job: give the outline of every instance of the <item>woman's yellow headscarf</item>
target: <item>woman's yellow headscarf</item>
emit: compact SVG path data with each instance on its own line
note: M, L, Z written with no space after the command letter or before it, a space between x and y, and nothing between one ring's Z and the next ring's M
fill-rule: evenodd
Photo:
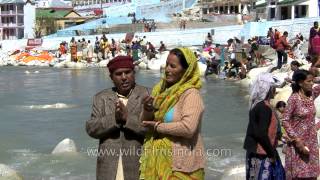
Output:
M166 89L166 77L160 80L160 82L153 87L152 95L155 99L154 104L155 108L159 110L155 112L155 119L163 122L163 118L165 114L169 109L175 105L179 98L187 89L194 88L200 89L201 87L200 73L199 70L197 60L194 54L190 49L186 48L179 48L182 52L186 59L188 64L188 67L186 71L182 77L177 83L170 87L171 88Z
M159 83L155 85L152 92L152 96L155 98L154 102L154 106L157 110L154 115L155 117L155 121L163 122L165 114L178 102L180 96L188 89L193 88L200 89L201 85L200 74L197 60L193 52L188 48L179 48L182 52L187 62L188 66L187 70L179 81L170 87L171 88L166 89L166 78L161 79ZM173 174L171 165L172 163L172 158L169 152L172 148L172 144L170 139L166 137L159 139L154 139L153 134L149 133L147 135L143 146L144 152L141 157L140 176L141 179L152 180L158 180L161 176L163 180L176 175L180 179L187 179L183 173ZM158 153L160 149L162 153ZM158 154L154 154L155 151Z

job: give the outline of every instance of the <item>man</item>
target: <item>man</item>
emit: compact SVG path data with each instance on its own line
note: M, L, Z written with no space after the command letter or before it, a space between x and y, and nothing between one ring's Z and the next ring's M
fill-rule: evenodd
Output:
M213 37L212 37L211 33L208 33L205 40L205 45L207 46L211 46L213 41Z
M153 58L155 58L156 52L154 45L150 42L147 43L148 47L147 45L147 49L146 56L147 54L147 59L150 60Z
M290 48L290 47L287 41L288 33L286 30L276 43L276 48L277 46L276 52L277 50L278 61L277 68L280 69L281 69L281 68L283 64L287 64L287 53L284 51L286 50Z
M86 122L86 130L89 135L94 138L99 139L99 151L97 159L97 180L135 180L139 179L139 151L144 140L145 130L141 125L139 118L142 108L142 99L149 94L149 90L145 87L135 84L135 75L133 61L131 57L125 56L118 56L108 63L108 67L110 75L115 87L101 91L94 96L91 119ZM109 152L116 152L116 155L113 155Z
M166 51L166 47L164 43L162 42L164 41L160 41L160 46L158 50L161 54L163 51Z

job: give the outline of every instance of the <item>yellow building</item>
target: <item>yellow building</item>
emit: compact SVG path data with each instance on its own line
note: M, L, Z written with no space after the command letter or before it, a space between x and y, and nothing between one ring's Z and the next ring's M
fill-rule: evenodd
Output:
M82 24L88 19L86 17L82 17L76 12L71 9L37 9L36 12L36 36L39 37L50 34L54 33L58 30L66 28L72 26Z

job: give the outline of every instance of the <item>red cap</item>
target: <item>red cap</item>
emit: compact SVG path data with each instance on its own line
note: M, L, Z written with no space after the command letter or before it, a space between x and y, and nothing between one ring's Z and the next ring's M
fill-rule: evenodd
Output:
M114 58L107 64L107 68L108 68L110 73L114 72L116 69L123 68L129 68L134 69L134 66L132 57L128 56L118 56Z

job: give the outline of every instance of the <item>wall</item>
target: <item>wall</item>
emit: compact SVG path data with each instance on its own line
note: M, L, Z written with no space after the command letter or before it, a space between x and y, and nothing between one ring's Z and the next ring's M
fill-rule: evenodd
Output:
M56 26L60 31L60 29L64 29L65 27L65 21L67 20L56 20L55 24L56 22Z
M132 0L132 2L135 6L139 6L149 4L155 4L160 3L160 0Z
M118 5L117 5L106 8L103 9L103 15L106 15L108 17L112 17L127 16L128 14L129 13L136 12L136 5L135 7L133 3L128 3L130 4Z
M24 38L33 38L35 34L34 33L35 23L36 13L35 9L35 5L30 5L32 4L28 3L24 6Z
M319 9L318 0L309 0L308 5L309 5L308 9L309 7L309 17L318 17L319 15Z

